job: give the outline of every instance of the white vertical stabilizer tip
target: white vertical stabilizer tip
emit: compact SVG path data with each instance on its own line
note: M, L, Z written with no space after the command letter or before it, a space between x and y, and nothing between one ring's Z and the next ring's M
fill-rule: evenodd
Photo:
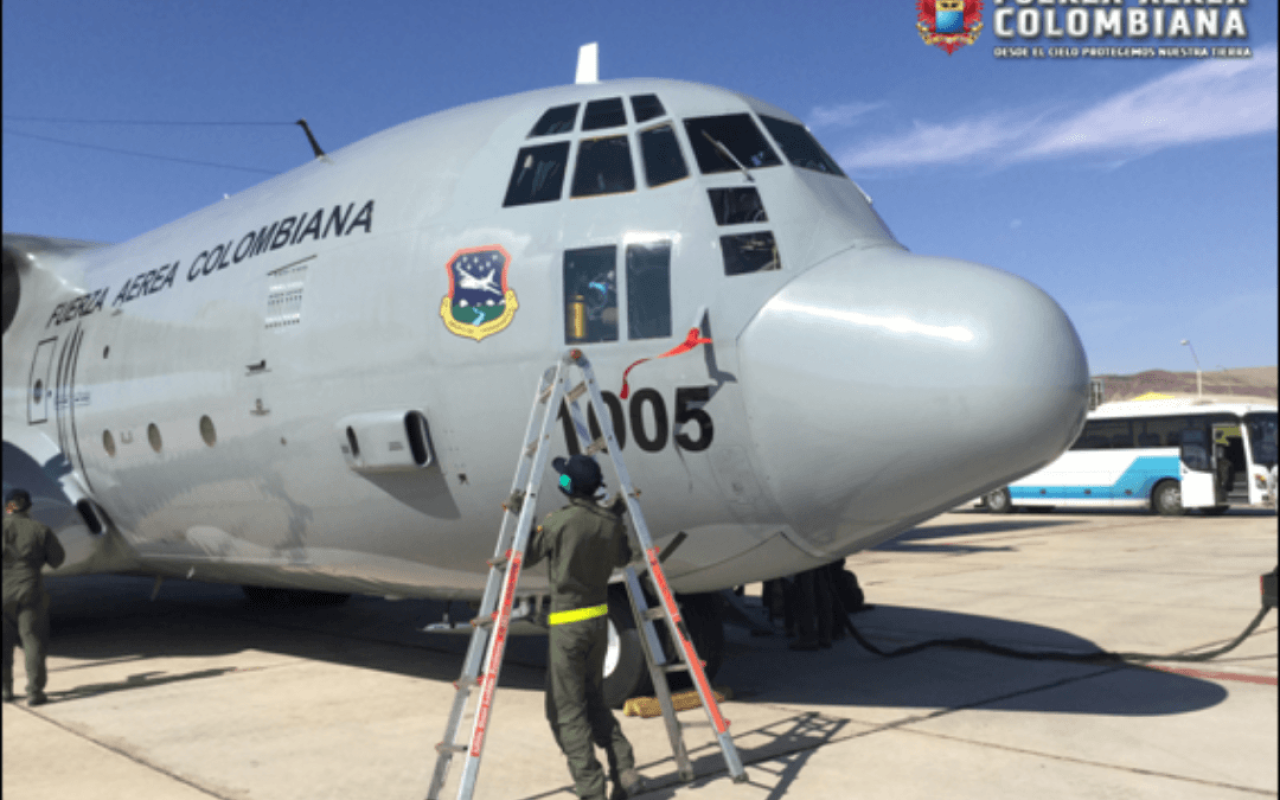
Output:
M577 84L598 83L598 43L593 42L580 47L579 51L575 82Z

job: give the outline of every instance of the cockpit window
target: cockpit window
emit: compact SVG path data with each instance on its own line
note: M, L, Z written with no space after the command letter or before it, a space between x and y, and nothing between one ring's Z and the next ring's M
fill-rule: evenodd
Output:
M665 338L671 335L670 263L671 253L671 240L659 241L628 245L626 251L626 284L629 339Z
M782 163L748 113L686 119L684 123L700 170L704 175L737 170L743 167L750 169L777 165Z
M636 187L627 136L618 136L584 140L580 142L571 193L573 197L579 197L633 191Z
M761 199L756 189L752 187L742 188L708 189L710 202L718 225L727 225L768 222L768 218Z
M655 94L633 96L630 98L636 123L640 123L665 115L665 109Z
M567 141L552 144L522 148L518 154L504 202L503 207L559 200L565 175L569 145Z
M779 270L781 266L776 244L771 232L763 232L732 236L722 236L720 240L726 276L730 276L765 271Z
M582 128L585 131L623 126L627 124L621 97L588 102L586 108Z
M648 187L654 187L687 177L688 170L678 144L672 127L668 124L639 133L639 135Z
M565 342L570 343L616 341L618 337L618 316L616 282L616 246L605 246L565 251L563 278L565 309Z
M545 112L535 125L529 136L529 138L573 131L577 113L578 103L566 105L552 108Z
M844 173L806 128L794 123L762 115L761 119L788 159L794 166L844 177Z

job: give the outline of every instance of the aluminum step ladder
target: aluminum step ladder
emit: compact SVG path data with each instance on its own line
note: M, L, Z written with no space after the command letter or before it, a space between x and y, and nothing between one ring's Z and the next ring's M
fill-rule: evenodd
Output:
M610 418L588 359L577 349L567 351L542 377L533 402L510 497L507 502L484 594L478 611L442 742L436 746L437 759L427 798L439 800L455 754L465 758L457 799L468 800L473 797L513 610L518 582L537 508L537 494L548 461L561 403L565 400L577 441L567 443L588 455L606 451L614 467L645 562L639 568L634 561L622 570L651 679L659 700L680 778L688 782L695 777L672 702L667 674L688 670L723 754L728 771L737 783L747 778L729 731L730 722L723 717L661 566L664 556L652 542L610 423ZM581 443L592 439L578 402L587 393L603 434L583 449ZM480 689L472 716L469 738L457 739L473 689ZM664 618L675 653L667 659L655 622ZM646 576L658 603L652 606L640 581ZM583 380L569 390L569 374L576 367Z

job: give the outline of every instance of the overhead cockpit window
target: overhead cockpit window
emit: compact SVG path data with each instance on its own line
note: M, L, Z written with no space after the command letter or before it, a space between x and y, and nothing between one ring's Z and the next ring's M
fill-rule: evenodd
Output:
M753 187L708 190L710 202L718 225L726 225L767 222L768 218L757 190Z
M671 251L671 241L665 240L657 242L628 245L626 252L626 281L629 339L665 338L671 335L670 263Z
M726 275L730 276L765 271L779 270L781 266L776 244L772 232L763 232L732 236L722 236L720 240Z
M672 128L669 124L639 133L648 187L654 187L687 177L688 171Z
M584 140L579 143L577 160L571 193L573 197L580 197L634 191L635 181L627 136L610 137Z
M589 102L586 106L582 127L584 131L623 126L627 124L621 97Z
M540 136L571 132L573 131L577 113L578 103L566 105L552 108L545 112L535 125L529 136L530 138Z
M565 343L582 343L616 341L618 337L618 317L616 279L616 246L605 246L565 251L563 276L565 315Z
M522 148L518 154L504 202L503 207L559 200L566 169L569 142L560 142L546 145Z
M686 119L684 124L700 170L704 175L743 169L750 169L777 165L782 163L748 113Z
M665 115L665 109L655 94L637 95L630 98L636 123L640 123Z
M765 126L793 165L803 168L844 177L844 173L806 128L797 124L766 116L761 116Z

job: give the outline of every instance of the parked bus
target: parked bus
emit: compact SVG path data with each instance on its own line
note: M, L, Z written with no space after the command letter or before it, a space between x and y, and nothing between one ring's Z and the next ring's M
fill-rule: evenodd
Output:
M1091 412L1078 439L1068 451L1041 470L983 496L980 502L991 513L1006 513L1020 507L1047 509L1059 506L1075 508L1142 508L1167 515L1180 515L1190 508L1217 515L1232 506L1274 506L1277 457L1277 408L1273 406L1213 403L1197 405L1194 399L1108 403Z

